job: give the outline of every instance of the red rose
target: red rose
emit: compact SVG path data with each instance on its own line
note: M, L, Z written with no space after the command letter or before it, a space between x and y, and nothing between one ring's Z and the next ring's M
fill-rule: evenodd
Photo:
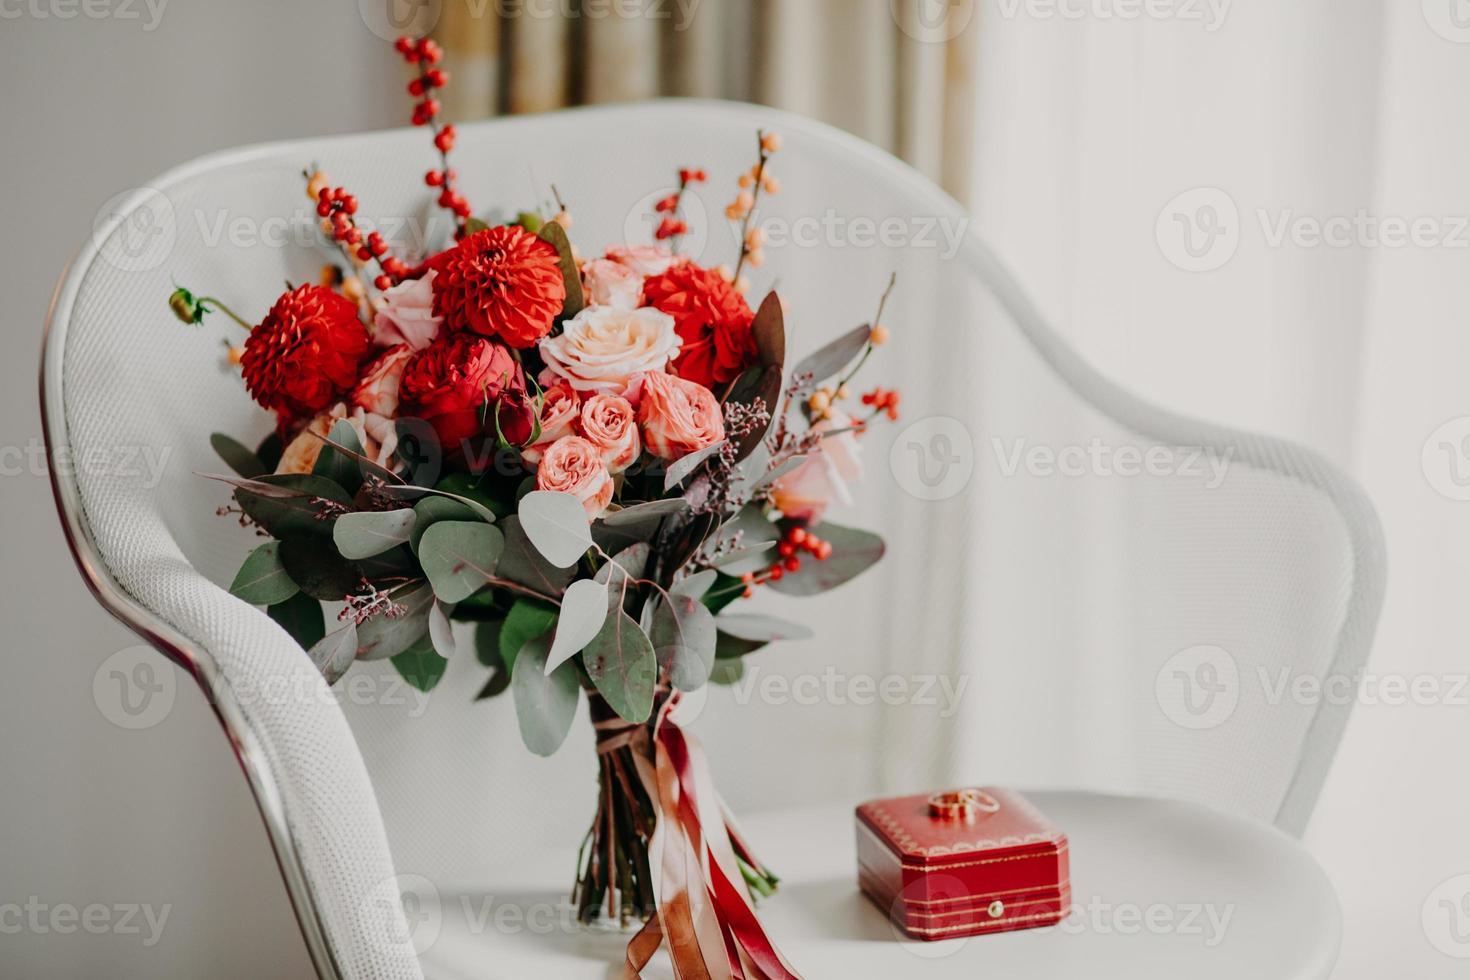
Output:
M281 295L263 321L248 336L240 362L246 387L258 403L290 420L314 416L357 384L359 368L369 351L369 334L359 318L357 305L334 291L315 285L304 285Z
M438 272L433 282L434 314L445 318L448 328L498 337L513 348L532 347L551 330L553 322L564 306L566 293L557 250L547 242L517 226L502 226L480 230L429 262Z
M534 409L526 395L525 377L518 359L506 346L472 334L456 334L441 338L414 355L405 368L399 388L400 414L420 418L433 427L447 458L462 459L468 447L483 438L494 438L498 417L500 433L516 446L528 440L534 427Z
M644 284L645 302L674 318L677 332L683 341L680 352L671 369L680 377L711 388L731 381L756 362L758 356L752 329L754 315L744 298L716 271L702 268L691 262L683 262L658 275L649 277Z

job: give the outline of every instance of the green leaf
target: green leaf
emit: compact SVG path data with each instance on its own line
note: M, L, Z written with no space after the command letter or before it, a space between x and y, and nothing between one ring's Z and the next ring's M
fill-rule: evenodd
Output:
M756 614L727 614L719 617L718 627L720 631L734 638L765 643L781 640L808 639L814 635L812 630L805 625L793 623L772 616Z
M717 573L717 577L700 599L712 612L717 614L729 604L742 596L746 587L740 579Z
M392 664L410 685L423 692L429 692L437 685L444 675L448 661L438 654L426 636L407 650L391 658Z
M360 569L352 562L339 555L331 545L321 538L296 536L280 541L279 555L281 564L301 590L314 598L326 601L340 601L359 590L363 576Z
M559 257L559 264L565 286L566 298L558 322L571 318L584 308L584 299L580 274L566 231L559 223L553 221L544 224L538 235L557 249Z
M493 667L489 679L476 696L475 700L479 701L497 697L509 689L511 681L511 674L504 666L497 663Z
M711 457L720 452L725 443L721 441L684 456L671 463L666 471L664 481L664 490L667 491L676 486L693 473L696 468Z
M284 539L294 534L330 535L332 521L330 504L350 509L352 502L351 497L333 481L317 475L286 474L264 476L236 489L235 499L247 516L273 537Z
M545 559L529 540L518 516L512 515L503 522L502 526L505 537L505 544L497 570L498 576L550 596L559 596L577 575L577 567L558 568Z
M418 557L439 599L451 603L463 600L490 582L505 540L499 529L480 522L441 521L428 528L420 542Z
M583 662L588 675L598 690L617 714L629 722L641 723L651 716L658 672L658 662L650 640L637 623L622 608L616 608L608 618L597 635L583 652Z
M521 499L518 514L522 528L532 544L547 561L560 569L574 565L593 544L587 514L580 501L570 494L550 491L533 491Z
M325 636L324 616L320 602L298 591L291 598L268 607L267 614L291 635L304 650L309 649Z
M270 471L256 453L229 436L221 433L214 433L210 435L210 445L221 458L234 472L243 477L252 478L266 475Z
M365 660L378 660L395 656L412 646L428 630L428 616L434 600L434 593L427 583L418 581L405 584L390 592L390 599L404 607L402 614L392 617L380 613L367 620L358 629L358 658Z
M313 474L328 478L351 493L356 491L363 481L362 470L357 458L363 455L363 448L355 428L343 418L333 424L313 467Z
M283 454L285 446L283 439L278 431L272 430L259 444L254 452L266 468L267 473L273 472L279 464Z
M497 520L504 517L510 510L505 503L487 491L482 480L468 473L455 472L447 475L434 484L435 493L453 495L453 499L467 500L479 504L492 513Z
M771 423L781 410L780 403L783 385L781 366L769 365L760 370L752 382L747 382L754 372L748 372L740 378L728 401L753 405L759 399L769 416L765 425L754 425L738 440L735 457L736 462L744 460L761 444Z
M652 522L656 525L666 517L686 512L689 508L688 502L678 497L643 502L630 505L609 513L600 519L602 523L616 527L635 525Z
M346 625L331 633L326 635L307 651L312 662L321 672L329 685L334 685L354 662L358 646L357 629L349 619Z
M768 582L769 587L782 594L798 596L814 595L834 588L851 580L881 559L886 548L881 537L870 532L823 522L810 530L819 537L832 543L832 554L825 562L804 556L800 569L795 572L786 572L781 579Z
M476 500L455 493L432 488L413 485L382 486L381 491L398 499L417 502L427 495L437 495L457 502L469 509L485 523L494 523L497 519L493 510Z
M356 563L362 574L371 581L388 580L395 584L409 578L420 578L422 573L416 558L407 545L399 545L380 554L357 560Z
M488 667L504 666L508 669L510 665L500 656L499 639L504 620L487 620L476 624L474 638L476 657L481 664Z
M557 613L555 609L528 599L516 599L499 631L498 644L501 659L508 669L513 670L519 652L527 642L551 630L556 623ZM547 648L549 654L550 644L549 638Z
M518 653L511 683L515 703L518 724L524 743L537 756L550 756L562 745L568 733L578 705L580 687L574 665L568 662L547 675L545 665L550 646L550 635L544 634L529 640Z
M768 645L765 641L751 640L735 637L721 631L716 635L715 656L717 661L722 661L741 658Z
M229 589L232 594L253 605L266 606L283 602L297 594L299 589L282 564L279 553L280 541L270 541L255 549L247 558L236 575Z
M719 577L719 573L713 569L706 569L687 576L676 583L670 588L670 593L687 596L697 599L702 598Z
M484 220L478 217L473 217L466 218L465 229L466 235L470 235L487 229L491 226Z
M545 225L545 221L539 212L523 211L518 213L516 223L525 230L533 234L538 234Z
M726 686L737 683L743 676L745 669L745 661L739 657L730 659L717 659L710 677L710 684Z
M454 607L435 600L429 614L429 636L435 649L442 658L449 659L458 651L451 618Z
M600 631L609 613L608 585L593 580L581 579L572 583L565 593L556 622L554 638L548 657L547 669L555 669L581 651Z
M792 372L793 379L800 379L803 374L810 374L812 378L800 382L800 393L808 393L814 391L824 381L837 375L855 359L868 345L871 335L871 326L862 325L844 334L797 362Z
M409 543L413 551L417 552L424 532L435 523L442 521L468 521L476 519L479 515L473 508L452 498L431 494L423 497L414 503L415 522L411 530Z
M755 315L751 328L760 362L764 366L774 366L779 370L784 366L786 350L786 339L784 327L784 312L778 295L772 290L763 300Z
M716 632L715 618L697 598L672 592L669 597L659 602L653 614L649 637L654 649L660 670L667 673L672 684L680 690L691 691L700 687L708 680L715 658Z
M646 543L637 543L615 554L597 572L593 580L608 586L608 604L610 608L619 605L634 588L633 581L644 577L651 557L651 546Z
M727 553L713 562L714 567L732 576L739 576L749 572L756 572L771 565L775 557L770 553L777 543L773 541L765 541Z
M333 539L339 553L350 559L362 559L381 554L409 541L416 519L416 511L410 507L389 511L345 513L334 522Z

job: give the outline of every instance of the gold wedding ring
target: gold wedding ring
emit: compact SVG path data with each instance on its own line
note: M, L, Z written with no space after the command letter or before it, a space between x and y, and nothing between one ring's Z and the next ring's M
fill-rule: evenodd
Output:
M932 817L940 819L958 819L969 818L979 813L996 813L1001 807L993 796L978 789L968 788L933 794L928 801L929 812Z

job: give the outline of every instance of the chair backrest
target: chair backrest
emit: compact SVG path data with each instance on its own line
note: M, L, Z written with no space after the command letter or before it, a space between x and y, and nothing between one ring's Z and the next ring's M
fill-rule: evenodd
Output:
M1182 419L1142 404L1095 374L1061 342L970 228L963 209L902 163L838 131L764 108L668 101L463 126L455 160L470 200L511 210L548 198L554 182L576 216L573 237L584 253L650 236L649 211L680 165L706 166L712 179L690 201L690 250L706 263L728 261L736 245L722 211L764 125L786 136L773 165L785 188L761 206L769 263L753 273L757 295L778 283L796 354L870 318L891 272L899 282L884 319L893 337L861 379L903 391L903 421L863 437L867 475L851 508L830 518L884 532L890 553L878 568L837 592L806 601L762 595L752 606L811 623L817 637L754 654L742 684L714 689L692 705L723 791L737 811L976 781L1181 796L1302 829L1349 712L1343 699L1293 696L1296 677L1352 676L1366 657L1383 589L1379 524L1361 492L1310 451ZM419 874L446 890L506 881L518 863L553 849L571 863L594 804L591 733L579 724L557 759L535 760L520 745L510 700L473 701L486 675L465 643L432 697L418 698L383 664L358 664L332 695L282 629L223 590L253 538L216 512L228 490L196 474L218 471L208 434L263 435L272 422L250 402L223 356L217 325L190 331L173 320L163 301L175 281L220 297L247 316L262 313L282 280L310 281L329 254L315 243L300 171L315 162L400 240L434 212L419 176L435 161L421 130L264 145L205 158L164 176L123 204L66 275L53 309L43 378L49 446L80 458L125 447L169 454L158 486L83 465L55 482L81 567L105 603L196 676L212 695L259 798L320 971L354 977L416 977L413 951L382 939L384 881Z

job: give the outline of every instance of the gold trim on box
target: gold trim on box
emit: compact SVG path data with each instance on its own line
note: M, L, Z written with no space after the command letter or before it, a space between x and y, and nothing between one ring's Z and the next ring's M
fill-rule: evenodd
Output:
M1055 827L1048 832L1039 832L1023 835L1010 835L999 838L983 838L951 845L922 846L888 810L886 801L864 805L859 811L880 826L905 853L931 857L959 854L1046 843L1059 844L1064 848L1064 836ZM1011 798L1036 822L1045 826L1051 825L1024 797L1017 795Z

